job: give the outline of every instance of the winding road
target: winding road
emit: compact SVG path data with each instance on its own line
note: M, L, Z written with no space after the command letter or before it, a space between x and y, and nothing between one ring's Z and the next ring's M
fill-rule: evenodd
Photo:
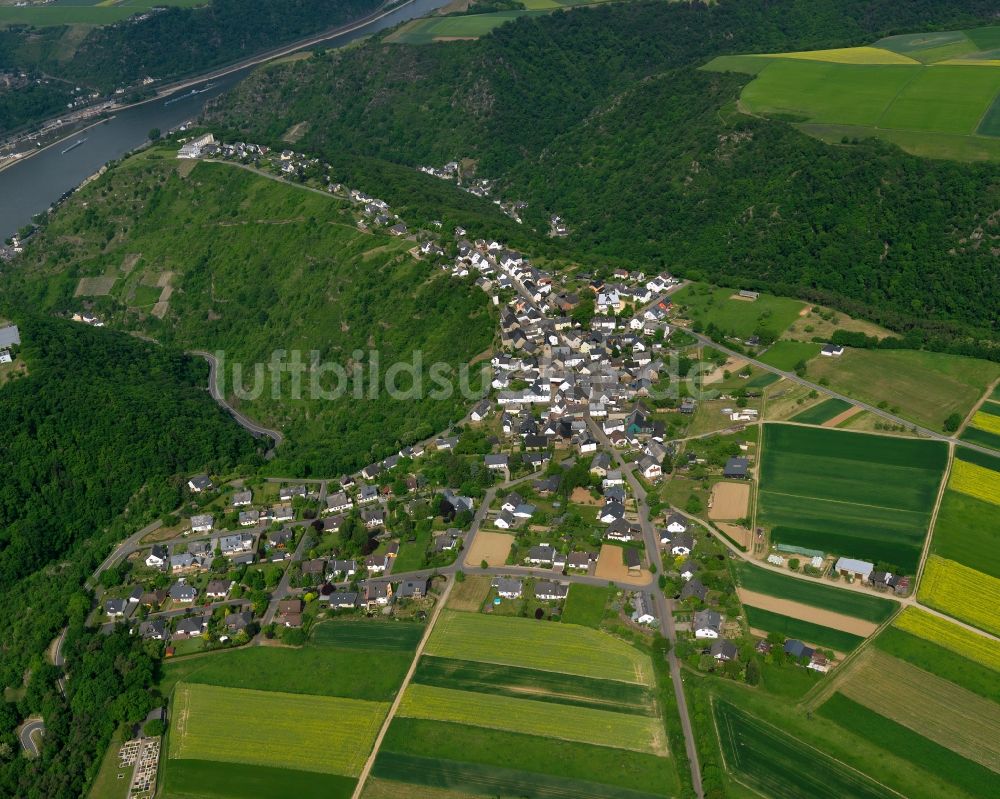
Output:
M218 386L218 359L208 352L195 350L189 354L200 356L208 362L210 370L208 389L213 399L232 416L237 423L256 437L260 438L265 437L272 440L276 449L284 440L283 434L279 431L263 427L250 419L228 403Z
M22 748L30 757L38 757L40 753L40 748L39 739L44 736L45 728L44 721L38 717L33 717L26 720L23 725L19 728L18 733L19 740Z

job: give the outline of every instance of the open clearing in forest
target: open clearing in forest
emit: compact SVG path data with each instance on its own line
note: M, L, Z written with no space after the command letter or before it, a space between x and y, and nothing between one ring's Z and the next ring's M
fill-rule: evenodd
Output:
M875 623L808 605L755 592L742 588L738 588L738 594L741 602L766 610L812 623L866 637L872 635L879 626Z

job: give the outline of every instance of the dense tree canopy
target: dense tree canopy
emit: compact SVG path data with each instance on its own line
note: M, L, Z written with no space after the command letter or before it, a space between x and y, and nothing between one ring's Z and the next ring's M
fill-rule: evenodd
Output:
M217 103L210 118L242 136L276 143L292 123L311 122L302 146L335 158L348 154L409 164L440 163L459 157L476 158L480 175L499 179L505 197L529 201L528 220L544 230L550 213L562 214L574 232L571 238L547 245L576 257L662 266L688 275L785 292L830 303L910 333L912 342L990 355L997 332L997 258L988 247L965 246L964 240L994 217L1000 192L1000 166L925 161L872 141L842 148L823 145L783 123L759 121L735 113L734 102L747 76L704 75L696 68L717 54L858 45L890 33L981 24L992 19L993 5L978 1L898 3L884 0L773 0L727 0L711 5L662 2L618 4L521 19L480 40L417 48L379 43L262 71Z

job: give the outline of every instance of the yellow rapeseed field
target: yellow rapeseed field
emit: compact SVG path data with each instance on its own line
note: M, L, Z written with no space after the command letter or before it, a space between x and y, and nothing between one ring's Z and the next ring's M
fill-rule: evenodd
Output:
M1000 642L977 634L939 617L923 611L916 607L909 606L894 621L893 626L936 644L988 667L1000 671Z
M1000 580L956 562L933 555L928 560L919 586L918 595L920 601L945 613L994 634L1000 634Z
M916 60L901 54L875 47L864 47L844 48L771 54L767 54L763 57L774 57L848 64L919 64Z
M1000 473L975 464L960 460L956 458L953 463L949 484L949 488L993 504L1000 504Z
M981 411L977 411L974 415L971 421L972 426L985 431L993 433L1000 434L1000 416Z

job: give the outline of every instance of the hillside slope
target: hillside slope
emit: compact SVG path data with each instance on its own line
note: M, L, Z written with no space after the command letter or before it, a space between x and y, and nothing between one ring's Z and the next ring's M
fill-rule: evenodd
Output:
M171 153L159 150L130 159L75 196L53 219L20 268L7 274L5 293L42 310L62 312L90 306L107 322L175 345L220 354L225 393L250 417L287 433L273 468L283 473L332 474L352 470L440 430L464 415L470 402L456 395L448 398L392 399L382 389L372 401L358 402L352 391L325 398L313 390L312 371L305 371L297 391L289 374L273 377L271 360L334 363L348 371L362 363L368 381L375 352L383 379L389 366L420 352L425 389L431 364L442 361L455 369L489 346L495 326L484 293L470 284L456 282L408 253L416 243L382 233L359 232L343 201L263 177L233 165L201 163L183 178ZM336 379L328 372L319 387L332 391ZM238 365L243 391L237 392L233 365ZM405 375L397 385L410 387Z
M301 146L321 154L355 154L413 165L465 157L476 159L480 175L499 179L504 196L529 201L528 220L542 230L550 213L563 214L575 234L563 245L577 256L636 261L740 285L775 288L833 304L911 334L911 343L989 354L998 335L996 294L983 290L999 278L998 257L980 236L999 235L995 213L1000 203L1000 166L921 161L871 141L847 148L822 145L777 122L761 122L732 112L746 76L706 76L695 69L716 54L844 46L871 41L886 33L989 21L996 9L975 0L946 3L820 2L725 0L715 5L646 3L620 4L521 19L478 41L418 47L370 42L365 46L259 72L214 106L209 119L245 137L273 142L294 123L311 123Z

